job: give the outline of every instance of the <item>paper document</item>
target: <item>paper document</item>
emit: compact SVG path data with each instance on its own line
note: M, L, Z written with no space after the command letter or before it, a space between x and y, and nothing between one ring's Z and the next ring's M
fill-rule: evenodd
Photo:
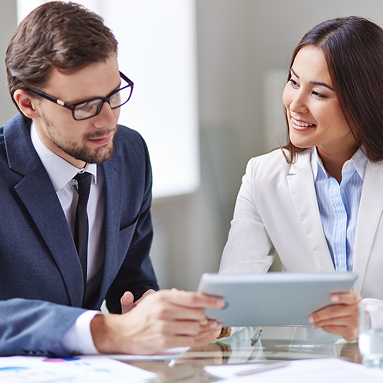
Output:
M154 355L140 355L118 354L114 354L108 355L109 358L123 361L134 360L169 360L177 358L186 352L191 348L189 347L179 347L177 348L171 348Z
M362 365L334 358L329 359L312 359L291 361L289 364L283 367L256 372L257 366L262 367L266 364L221 365L223 366L207 366L203 369L211 375L223 378L220 382L243 383L247 382L256 383L284 383L288 382L301 383L321 383L326 382L349 383L359 383L363 382L374 383L383 383L383 369L369 369ZM240 375L242 372L251 370L255 372L251 374Z
M115 382L119 381L132 383L145 382L158 376L154 373L123 363L112 360L106 357L94 356L84 356L66 359L54 358L28 357L13 356L11 357L0 357L0 382L15 383L65 383L80 383L89 382L96 383Z

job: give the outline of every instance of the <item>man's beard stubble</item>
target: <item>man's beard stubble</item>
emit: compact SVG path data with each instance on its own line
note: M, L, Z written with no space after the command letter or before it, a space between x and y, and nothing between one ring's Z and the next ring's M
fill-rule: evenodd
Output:
M95 138L103 136L111 132L107 130L96 131L95 133L89 134L83 137L84 144L81 146L75 143L71 142L65 142L58 137L57 136L54 129L51 124L46 117L41 117L46 127L48 136L51 140L56 146L67 154L76 159L87 163L91 163L100 164L110 159L114 152L114 144L115 134L117 130L117 125L114 129L113 136L108 144L99 147L91 151L85 144L88 138Z

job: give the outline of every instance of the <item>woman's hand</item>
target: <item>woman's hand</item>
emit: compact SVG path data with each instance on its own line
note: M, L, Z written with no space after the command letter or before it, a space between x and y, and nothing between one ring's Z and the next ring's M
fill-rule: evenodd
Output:
M342 336L345 340L350 341L356 340L358 337L358 304L362 298L357 292L352 291L348 293L339 293L331 295L331 301L335 304L326 307L315 312L309 316L309 321L314 328L320 328L324 331L330 333Z

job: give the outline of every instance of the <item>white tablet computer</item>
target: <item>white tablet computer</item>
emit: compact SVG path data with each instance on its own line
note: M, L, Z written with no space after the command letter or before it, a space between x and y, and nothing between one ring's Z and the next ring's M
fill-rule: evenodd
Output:
M226 307L220 310L216 309L205 309L207 317L221 322L224 327L232 326L277 325L309 325L308 316L315 311L331 304L330 295L333 293L350 292L359 274L351 272L305 273L294 273L272 272L265 274L225 274L207 273L203 274L200 280L198 291L211 295L223 297L226 303Z

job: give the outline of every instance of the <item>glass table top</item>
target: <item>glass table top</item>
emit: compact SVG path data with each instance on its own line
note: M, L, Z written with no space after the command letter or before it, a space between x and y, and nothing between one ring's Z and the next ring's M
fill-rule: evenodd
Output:
M210 366L228 364L266 364L289 360L320 358L339 358L358 363L362 363L357 342L347 342L339 337L328 334L319 329L315 330L310 327L302 326L263 326L261 327L252 327L236 328L231 337L219 340L206 345L192 348L174 358L165 358L161 360L133 360L124 362L158 374L158 379L151 382L212 382L221 380L203 371L205 366Z

